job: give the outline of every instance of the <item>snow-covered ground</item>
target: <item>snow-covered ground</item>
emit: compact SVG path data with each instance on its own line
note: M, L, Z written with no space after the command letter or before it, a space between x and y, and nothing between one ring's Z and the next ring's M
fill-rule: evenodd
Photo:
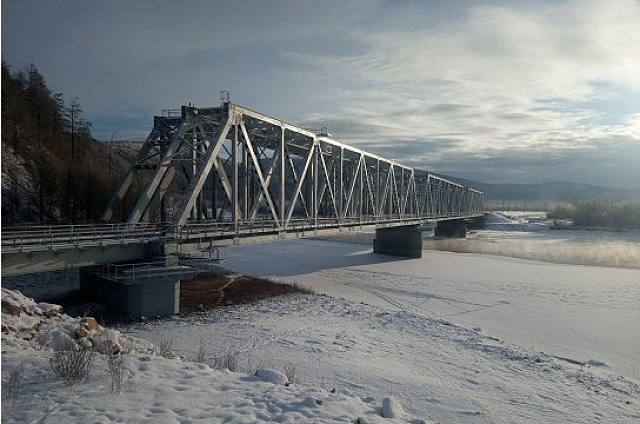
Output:
M636 234L548 230L542 222L529 222L527 216L496 219L489 229L470 233L468 241L479 246L496 245L513 254L515 246L535 246L517 252L555 251L554 261L572 263L584 247L596 244L608 262L617 256L615 249L630 247L627 268L558 264L486 254L425 250L422 259L402 259L371 253L371 233L347 233L324 239L294 240L229 248L226 266L237 272L297 283L321 293L277 298L248 305L234 305L206 313L158 320L117 328L126 335L127 353L123 362L128 376L120 396L109 394L103 361L87 384L67 388L47 374L47 357L26 342L2 335L3 386L11 366L22 361L31 379L20 407L3 404L2 422L227 422L283 421L348 422L362 416L370 422L395 422L379 417L384 398L392 395L408 413L396 422L406 422L414 417L441 423L640 423L640 261L633 263L640 241ZM163 337L172 337L175 351L183 357L193 357L202 346L209 355L231 353L244 369L266 368L295 374L295 385L286 387L243 374L217 371L183 360L161 358L149 352L149 343ZM572 255L557 256L571 246Z
M636 383L615 374L571 365L533 349L525 349L444 320L431 318L420 314L352 302L338 298L307 295L273 299L254 305L245 305L185 318L176 318L139 325L128 329L128 334L149 339L157 338L161 334L173 336L181 354L193 354L203 342L210 351L236 351L241 360L281 368L293 365L303 384L356 395L379 402L383 396L394 395L410 414L443 423L591 423L610 422L631 423L640 418L640 388Z
M227 267L239 272L298 283L333 297L309 297L269 301L256 306L233 307L193 319L176 318L131 328L135 335L151 339L161 333L173 334L184 352L195 351L202 339L213 349L238 351L245 359L283 366L294 363L304 380L377 398L393 392L411 413L444 423L467 422L635 422L640 419L640 368L640 269L555 264L489 255L426 251L423 258L408 260L373 254L369 245L315 239L228 248ZM366 240L367 234L345 234L333 240Z
M299 384L284 385L288 378L279 371L262 368L255 374L214 370L207 365L175 357L171 359L159 356L151 343L98 327L79 336L84 320L72 318L58 312L60 308L50 304L37 304L18 293L3 289L2 336L2 423L176 423L340 422L401 423L412 419L396 406L397 400L363 399L346 391L332 392L319 386ZM106 355L98 354L91 372L85 381L73 386L67 386L51 370L52 347L64 339L78 344L91 343L95 346L117 346L119 353L115 360L122 369L121 393L111 391L112 374L107 371ZM381 418L386 413L397 414L396 418ZM11 374L15 376L13 385L9 382ZM106 343L105 334L112 343Z

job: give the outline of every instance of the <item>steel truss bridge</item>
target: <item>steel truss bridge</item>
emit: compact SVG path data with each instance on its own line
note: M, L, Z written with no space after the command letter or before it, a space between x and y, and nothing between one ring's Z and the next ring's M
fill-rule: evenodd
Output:
M2 273L7 275L108 263L208 249L216 246L275 238L298 237L306 234L365 226L388 227L473 218L483 215L483 194L476 190L336 141L325 131L318 134L227 101L219 107L198 108L189 106L154 117L154 127L141 148L132 166L101 217L105 224L40 227L4 228L2 232Z

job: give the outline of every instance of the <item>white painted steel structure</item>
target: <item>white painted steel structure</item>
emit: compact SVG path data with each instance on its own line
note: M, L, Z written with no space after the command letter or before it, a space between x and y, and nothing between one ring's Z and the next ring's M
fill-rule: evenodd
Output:
M2 228L2 272L4 276L60 269L139 260L155 256L184 254L200 250L210 250L229 244L250 243L365 226L378 227L412 225L445 220L459 220L483 216L483 193L341 143L324 134L317 134L226 101L220 107L210 108L185 107L154 118L154 127L121 185L103 214L103 221L117 221L116 217L127 215L126 223Z
M113 218L119 205L131 190L134 180L145 180L141 192L134 195L135 205L128 213L128 223L167 221L181 228L186 225L230 225L231 234L245 228L270 227L278 231L287 231L292 226L319 227L330 225L342 226L449 218L478 216L483 213L483 194L478 191L341 143L324 134L317 134L227 101L215 108L183 107L180 113L170 111L163 116L155 117L154 127L124 181L102 216L105 221Z

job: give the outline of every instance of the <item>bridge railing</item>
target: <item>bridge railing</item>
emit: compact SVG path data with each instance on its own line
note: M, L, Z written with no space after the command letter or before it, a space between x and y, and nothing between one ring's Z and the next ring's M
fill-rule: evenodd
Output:
M115 281L133 283L137 280L146 280L152 278L165 278L169 276L176 276L180 279L193 277L218 270L215 264L221 260L209 257L205 258L191 257L180 258L176 264L172 265L168 265L164 260L147 262L143 262L124 264L106 264L93 267L92 272L103 278Z
M138 243L166 239L180 243L195 240L236 237L249 237L261 234L271 234L281 232L300 232L345 227L368 226L372 225L383 226L417 223L437 219L452 219L469 216L470 212L431 212L420 214L389 214L382 216L364 215L355 217L331 218L292 218L284 229L280 227L278 222L268 219L239 220L237 225L232 221L196 221L181 226L164 223L160 224L91 224L48 226L35 226L3 228L1 238L2 252L40 251L50 249L58 249L73 247Z
M31 226L19 227L2 227L1 244L3 252L28 250L69 246L79 246L85 244L89 245L122 243L122 244L138 242L142 240L156 239L164 236L164 227L157 224L82 224L76 225Z
M269 219L239 220L237 229L233 221L202 221L192 222L182 226L172 226L167 228L167 238L175 240L179 242L199 239L221 237L228 237L229 235L246 236L282 232L312 231L333 228L378 225L383 226L408 223L417 223L433 219L450 218L452 219L471 215L467 212L449 212L445 213L411 214L390 214L383 217L368 216L350 217L338 219L334 218L307 218L291 219L285 230L280 228L276 222Z

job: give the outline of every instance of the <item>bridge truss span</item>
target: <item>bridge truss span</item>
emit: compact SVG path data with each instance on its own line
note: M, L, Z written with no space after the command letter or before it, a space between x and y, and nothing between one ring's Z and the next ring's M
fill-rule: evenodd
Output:
M145 222L169 222L178 229L193 226L216 226L237 234L244 229L258 228L284 232L297 228L320 228L329 226L382 225L409 223L431 220L474 217L483 214L483 194L473 189L336 141L325 133L318 134L226 101L219 107L207 108L183 107L179 117L174 114L155 117L154 127L139 153L131 169L103 215L105 222L117 216L126 216L129 224ZM122 208L126 196L133 200L131 209ZM134 181L139 185L136 193Z

